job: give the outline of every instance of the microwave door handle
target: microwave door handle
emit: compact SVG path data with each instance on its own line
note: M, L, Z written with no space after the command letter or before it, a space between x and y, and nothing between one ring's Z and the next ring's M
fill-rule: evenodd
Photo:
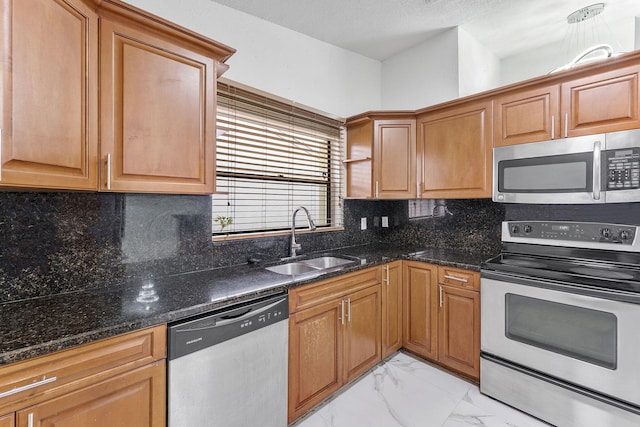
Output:
M601 192L601 142L597 140L594 144L593 159L593 200L600 200Z

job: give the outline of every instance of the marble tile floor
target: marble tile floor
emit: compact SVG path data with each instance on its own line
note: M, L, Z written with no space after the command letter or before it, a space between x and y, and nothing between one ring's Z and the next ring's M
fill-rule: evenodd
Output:
M481 394L477 386L443 370L405 353L399 352L379 365L335 396L292 425L296 427L495 427L549 427L549 425L488 397Z

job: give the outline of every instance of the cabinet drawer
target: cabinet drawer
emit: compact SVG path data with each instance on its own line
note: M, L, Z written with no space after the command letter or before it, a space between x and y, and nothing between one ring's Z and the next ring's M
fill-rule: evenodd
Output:
M294 289L289 292L289 309L291 313L340 297L348 293L356 291L380 283L380 269L375 267L321 281Z
M0 413L13 411L80 388L166 357L166 327L162 325L112 338L13 364L0 368Z
M480 288L480 273L457 268L438 266L438 283L470 289L479 290Z

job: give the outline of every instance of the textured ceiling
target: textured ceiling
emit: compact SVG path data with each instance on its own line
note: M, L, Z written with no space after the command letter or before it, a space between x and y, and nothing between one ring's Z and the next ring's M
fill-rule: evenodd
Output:
M619 34L622 28L628 30L633 25L628 23L636 16L640 16L640 0L608 0L602 14L582 24L567 24L567 15L594 2L582 0L349 0L214 0L216 2L261 18L265 20L375 59L382 60L421 42L448 28L459 26L501 58L556 42L573 43L575 38L589 37L596 23L596 31L613 39L609 43L618 51L615 41L622 37L633 39L634 34ZM619 25L624 20L627 25Z

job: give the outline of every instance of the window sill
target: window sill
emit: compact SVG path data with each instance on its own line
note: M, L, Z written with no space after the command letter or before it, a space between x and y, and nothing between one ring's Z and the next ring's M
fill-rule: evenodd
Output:
M212 237L212 242L219 242L250 239L269 237L284 236L291 236L291 231L281 230L283 231L264 232L260 232L237 234L225 236L217 235ZM318 233L334 231L341 231L345 229L342 227L322 227L324 228L319 228L314 231L310 231L306 229L296 229L296 235L311 233Z

